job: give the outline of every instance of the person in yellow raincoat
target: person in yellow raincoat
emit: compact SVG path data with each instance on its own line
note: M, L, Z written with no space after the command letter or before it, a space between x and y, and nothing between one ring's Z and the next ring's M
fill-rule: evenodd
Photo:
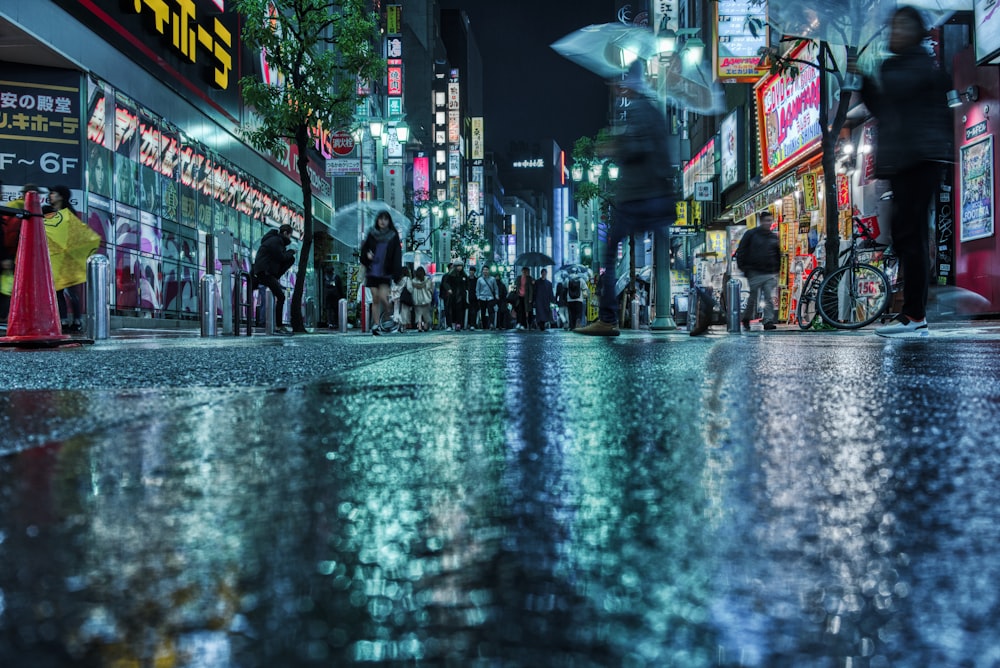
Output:
M100 236L81 221L71 203L71 194L69 188L63 185L49 187L49 201L52 211L45 215L44 224L57 301L64 331L77 332L82 330L80 297L74 287L86 282L86 260L97 249L101 241ZM72 311L72 321L67 321L67 300Z

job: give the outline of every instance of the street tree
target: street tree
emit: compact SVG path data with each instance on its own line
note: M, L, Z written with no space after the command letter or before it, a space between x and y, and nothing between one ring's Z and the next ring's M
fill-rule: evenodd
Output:
M236 0L236 8L246 19L242 35L245 44L265 54L269 71L277 76L275 81L266 82L246 76L240 82L244 102L255 111L255 123L246 127L242 132L247 141L258 150L277 155L285 154L293 144L297 151L296 167L300 178L304 214L303 235L291 305L292 329L297 332L305 331L302 310L303 293L310 261L314 233L312 187L308 163L308 150L317 132L346 128L351 124L358 101L359 82L373 82L385 65L372 45L377 36L378 16L367 10L365 0Z

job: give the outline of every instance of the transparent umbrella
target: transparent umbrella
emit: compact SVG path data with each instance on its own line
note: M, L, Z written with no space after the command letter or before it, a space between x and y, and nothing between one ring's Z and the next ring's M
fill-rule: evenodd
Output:
M692 64L684 63L684 57L674 57L668 62L657 83L656 94L665 102L700 114L707 115L719 113L725 110L725 98L721 87L715 80L704 61Z
M768 22L782 34L857 48L863 50L870 45L883 29L888 19L898 6L909 5L921 10L928 26L940 25L955 11L972 10L972 0L908 0L902 3L895 0L768 0Z
M367 200L357 202L337 209L333 216L331 223L331 235L349 245L355 245L360 243L380 212L388 210L402 240L408 238L413 222L401 212L382 200Z
M564 57L604 78L611 78L626 72L629 66L636 58L649 59L656 55L658 46L655 36L649 29L615 23L591 25L573 32L550 45L552 49Z

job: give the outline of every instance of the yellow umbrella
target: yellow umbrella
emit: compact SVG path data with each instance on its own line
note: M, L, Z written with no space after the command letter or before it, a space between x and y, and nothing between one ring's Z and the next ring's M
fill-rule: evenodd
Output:
M101 241L100 236L92 230L68 209L63 209L45 215L44 224L55 289L59 290L86 282L86 262L88 257L97 250Z

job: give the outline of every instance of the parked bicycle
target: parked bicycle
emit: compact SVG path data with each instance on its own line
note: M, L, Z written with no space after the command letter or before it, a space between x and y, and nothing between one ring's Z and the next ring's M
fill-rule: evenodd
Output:
M898 291L898 264L886 246L879 244L862 228L855 223L850 247L846 251L846 259L840 267L824 278L818 290L815 302L819 315L826 324L839 329L857 329L866 326L881 318L884 322L888 315L894 292ZM893 275L892 280L876 263L888 267Z
M796 310L797 321L801 329L807 330L813 327L821 318L818 308L818 299L821 285L825 275L824 267L816 266L808 275L801 289Z

